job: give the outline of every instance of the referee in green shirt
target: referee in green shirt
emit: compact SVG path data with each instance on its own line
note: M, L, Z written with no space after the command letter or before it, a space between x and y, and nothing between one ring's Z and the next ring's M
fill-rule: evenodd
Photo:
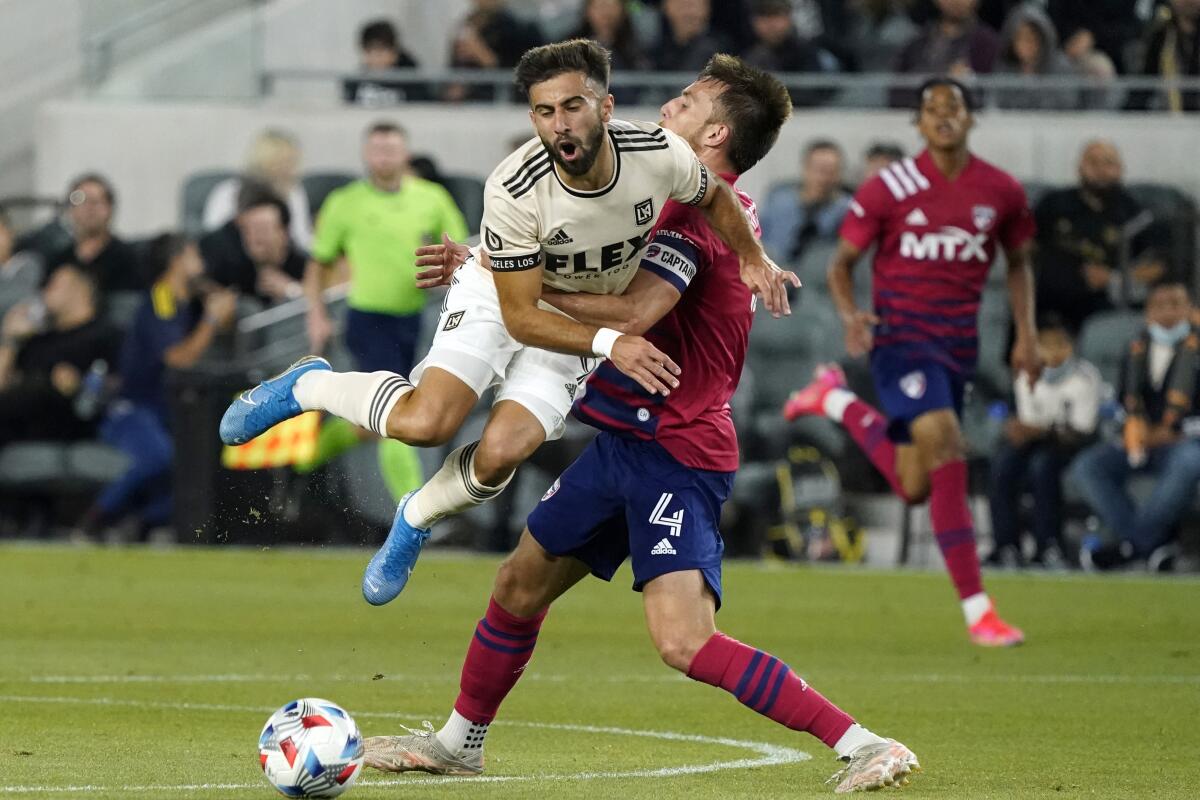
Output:
M409 173L409 153L404 130L391 122L377 122L367 129L362 150L367 176L331 193L321 207L303 284L309 303L307 329L313 352L323 352L334 327L322 298L325 273L343 255L350 267L350 287L344 341L361 372L387 371L407 375L414 365L425 292L415 286L415 251L419 246L441 241L443 234L460 241L468 235L465 219L444 187ZM416 454L400 443L389 440L380 444L380 465L392 493L398 497L422 482ZM314 469L360 441L364 432L328 421L322 430L315 462L302 466L302 472Z

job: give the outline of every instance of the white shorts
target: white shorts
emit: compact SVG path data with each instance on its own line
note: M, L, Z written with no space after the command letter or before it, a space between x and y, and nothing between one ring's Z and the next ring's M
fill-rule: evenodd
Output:
M600 362L598 358L566 355L523 345L514 339L504 326L498 297L491 274L470 258L455 274L444 300L435 335L429 351L410 376L415 385L427 368L436 367L455 375L480 396L490 387L499 386L494 402L510 400L518 403L531 412L545 428L547 441L561 437L567 415L583 383Z

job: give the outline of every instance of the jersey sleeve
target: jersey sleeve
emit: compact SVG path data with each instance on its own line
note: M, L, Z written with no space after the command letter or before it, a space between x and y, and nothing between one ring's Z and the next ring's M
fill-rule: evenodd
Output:
M344 203L342 199L346 196L338 190L327 197L319 212L312 242L311 254L314 260L322 264L330 264L343 254L346 229L345 215L342 210Z
M541 262L541 244L539 239L537 219L533 209L513 196L493 175L486 184L482 225L482 246L490 258L493 271L521 271L538 267ZM522 196L528 198L530 193Z
M697 205L704 199L710 188L711 177L708 169L701 163L689 144L680 136L665 129L661 129L666 136L667 150L671 158L672 170L670 199L689 205Z
M671 204L665 209L658 227L653 234L641 260L639 267L668 282L681 293L685 292L694 277L712 261L690 221L688 213L678 213L686 207Z
M1033 238L1036 232L1036 225L1023 186L1014 179L1010 179L1011 183L1010 192L1011 199L1007 214L998 232L997 238L1003 248L1007 250L1015 250L1023 246Z
M865 250L879 237L888 207L886 187L877 175L863 184L852 199L839 231L839 236L860 250Z

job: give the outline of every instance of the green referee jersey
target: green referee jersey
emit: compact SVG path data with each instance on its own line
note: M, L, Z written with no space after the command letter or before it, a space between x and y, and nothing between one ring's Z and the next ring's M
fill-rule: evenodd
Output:
M366 180L358 180L331 193L320 210L312 248L313 259L328 265L344 254L351 267L350 307L361 311L399 315L417 314L425 304L427 294L415 286L415 250L425 244L440 242L443 233L460 242L469 235L464 218L447 191L441 185L409 175L396 192L383 192Z

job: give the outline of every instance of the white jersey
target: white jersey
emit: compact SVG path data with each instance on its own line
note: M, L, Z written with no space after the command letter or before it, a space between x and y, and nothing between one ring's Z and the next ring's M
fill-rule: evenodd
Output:
M608 185L595 191L580 191L564 185L540 139L535 137L503 161L488 178L485 191L482 246L489 256L496 272L544 268L544 284L561 291L611 294L623 291L635 274L640 254L665 202L670 199L694 205L702 201L709 189L710 175L683 138L652 123L611 120L603 146L614 148L614 173Z
M1022 423L1039 428L1059 427L1083 434L1092 434L1097 426L1103 381L1097 369L1085 360L1075 358L1069 361L1066 374L1052 382L1044 376L1031 388L1027 374L1021 373L1015 381L1014 390L1018 420Z

